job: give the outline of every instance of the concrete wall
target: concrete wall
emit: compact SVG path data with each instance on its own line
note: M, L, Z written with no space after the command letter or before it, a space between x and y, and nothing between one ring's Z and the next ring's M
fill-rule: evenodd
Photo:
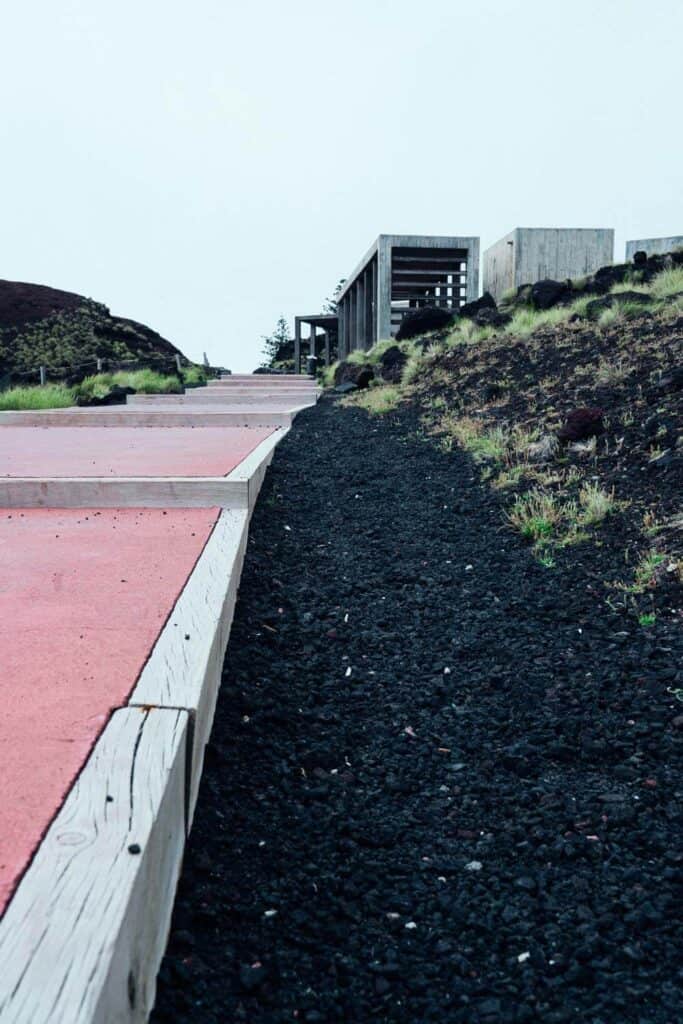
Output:
M368 349L378 340L387 339L392 336L392 248L459 249L467 252L466 302L474 300L479 295L479 238L475 236L436 236L380 235L365 254L347 280L338 298L338 310L340 319L339 354L341 359L355 349Z
M630 240L626 242L626 246L625 257L626 261L632 260L635 253L639 251L645 251L648 256L660 254L665 254L683 248L683 235L679 236L674 236L650 239Z
M613 262L614 248L614 229L517 228L485 251L484 258L484 290L488 290L498 300L506 290L547 278L559 280L581 277Z
M506 291L516 287L515 281L514 264L515 240L516 232L513 231L485 250L483 257L483 290L490 292L497 302Z

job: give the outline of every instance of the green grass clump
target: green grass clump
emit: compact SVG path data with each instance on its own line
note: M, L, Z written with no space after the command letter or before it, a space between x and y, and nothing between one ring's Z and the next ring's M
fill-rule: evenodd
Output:
M519 309L514 315L511 321L504 329L507 334L520 337L528 337L538 329L545 326L554 326L567 320L571 314L572 306L559 306L545 311L537 311L529 307Z
M195 387L205 385L207 381L207 376L204 367L196 364L192 364L183 368L181 373L184 387Z
M656 615L653 613L645 613L640 615L638 620L641 627L649 628L655 625L656 621Z
M390 385L380 385L375 387L371 387L350 395L341 400L341 405L361 408L373 415L381 415L396 409L402 400L401 392L399 387Z
M654 277L650 283L649 288L650 294L656 299L666 299L683 291L683 267L673 267L662 271Z
M608 327L625 321L631 319L640 315L648 309L649 305L644 303L624 301L625 302L617 301L610 307L602 311L598 318L598 325L602 328Z
M119 371L111 375L114 385L133 387L137 393L148 393L152 394L181 393L183 389L182 382L174 375L166 375L150 369L145 369L136 371Z
M48 384L41 386L14 387L0 393L0 411L38 410L68 407L74 405L74 395L71 389L62 384Z
M566 506L553 494L538 489L534 489L517 497L510 511L506 514L508 520L513 527L519 531L524 538L534 543L545 542L549 541L558 530L566 514Z
M588 483L581 488L579 494L579 503L580 509L577 519L577 525L584 526L596 525L601 522L612 512L616 509L617 505L613 491L607 492L594 483Z
M74 388L75 396L82 399L101 398L105 397L114 386L133 388L138 393L158 394L181 393L183 389L183 383L174 375L164 375L149 369L135 371L118 371L114 373L102 373L86 378Z

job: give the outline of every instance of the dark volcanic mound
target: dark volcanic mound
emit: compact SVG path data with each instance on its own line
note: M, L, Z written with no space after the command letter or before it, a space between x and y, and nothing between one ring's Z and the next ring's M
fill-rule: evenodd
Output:
M95 372L97 359L104 360L113 370L122 365L138 364L162 370L172 370L175 354L182 354L172 343L150 328L133 320L113 316L105 305L80 295L41 285L0 280L0 374L7 382L32 383L37 377L39 365L45 366L49 376L74 381Z
M45 319L53 314L73 311L83 304L84 298L77 294L45 286L13 281L0 280L0 324L3 328L20 325L33 321Z

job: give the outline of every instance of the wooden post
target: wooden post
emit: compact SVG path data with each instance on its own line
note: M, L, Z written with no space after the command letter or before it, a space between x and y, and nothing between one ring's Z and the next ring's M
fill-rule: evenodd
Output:
M102 372L102 360L101 358L97 358L96 363L96 370L98 374Z
M316 357L316 326L311 322L310 329L309 352L309 357Z
M329 368L330 362L330 335L328 330L323 334L324 342L324 351L325 365Z
M43 386L46 384L46 370L45 366L41 365L39 369L40 375L40 385Z
M179 353L175 353L175 358L176 368L179 375L182 373L181 357Z

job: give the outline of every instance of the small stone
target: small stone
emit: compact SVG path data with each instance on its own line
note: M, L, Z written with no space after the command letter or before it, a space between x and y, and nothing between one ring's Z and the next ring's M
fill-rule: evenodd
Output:
M482 862L475 860L468 862L465 866L465 870L472 872L476 872L481 871L483 866Z

